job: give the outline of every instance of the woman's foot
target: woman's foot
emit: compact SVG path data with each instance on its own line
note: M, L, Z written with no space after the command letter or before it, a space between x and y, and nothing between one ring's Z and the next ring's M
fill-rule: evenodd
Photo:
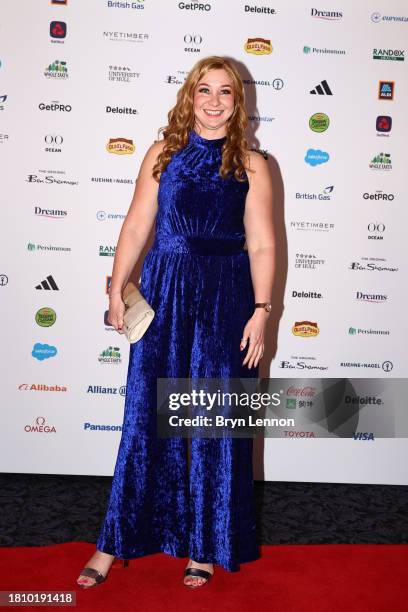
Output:
M104 576L106 577L113 562L116 557L103 552L97 550L94 554L89 560L86 564L86 567L90 567L100 572ZM78 585L90 586L96 582L95 579L87 576L80 575L77 580Z
M187 569L191 567L200 569L211 573L212 574L214 573L213 564L198 563L190 559L185 569ZM185 576L183 581L185 585L190 586L200 586L208 580L202 577L194 576Z

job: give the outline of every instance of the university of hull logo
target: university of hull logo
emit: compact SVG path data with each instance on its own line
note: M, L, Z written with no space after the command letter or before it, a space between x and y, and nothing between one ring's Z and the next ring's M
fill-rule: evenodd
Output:
M135 151L135 147L133 143L133 140L129 139L121 138L111 138L106 146L106 150L110 153L121 155L129 154L133 154Z
M383 100L393 100L394 98L395 82L393 81L379 81L378 92L378 99Z
M320 331L316 322L306 321L300 321L295 323L292 328L292 332L295 336L306 337L316 337Z
M246 43L244 45L244 50L248 53L256 55L267 55L272 53L273 47L270 39L256 38L248 38Z

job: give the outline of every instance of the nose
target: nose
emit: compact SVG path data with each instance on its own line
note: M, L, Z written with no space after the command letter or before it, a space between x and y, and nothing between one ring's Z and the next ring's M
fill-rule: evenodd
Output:
M218 106L220 103L220 98L218 93L217 92L213 92L211 95L210 100L210 104L214 106Z

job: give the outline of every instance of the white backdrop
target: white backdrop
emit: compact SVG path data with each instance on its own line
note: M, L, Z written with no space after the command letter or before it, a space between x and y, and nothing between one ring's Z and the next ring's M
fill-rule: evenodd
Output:
M270 377L404 378L407 374L405 351L406 259L407 77L406 44L408 29L408 9L402 0L386 3L341 1L312 5L305 0L290 2L212 0L204 4L164 0L140 0L136 2L21 0L0 2L0 151L2 170L2 260L0 270L3 361L1 449L0 471L111 475L120 438L129 344L105 322L108 286L116 242L132 196L140 162L175 102L176 92L197 59L214 54L234 58L245 81L253 144L269 152L276 191L276 208L280 213L278 267L287 262L287 276L282 299L284 307L270 369ZM271 480L354 482L407 484L407 446L405 438L347 439L307 439L268 439L257 455L255 477ZM296 322L313 322L306 337L296 334Z

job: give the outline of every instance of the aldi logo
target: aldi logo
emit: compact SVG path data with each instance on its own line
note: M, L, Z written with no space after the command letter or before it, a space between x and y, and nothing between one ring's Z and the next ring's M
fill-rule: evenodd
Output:
M394 98L394 81L379 81L378 95L378 99L381 100L393 100Z

